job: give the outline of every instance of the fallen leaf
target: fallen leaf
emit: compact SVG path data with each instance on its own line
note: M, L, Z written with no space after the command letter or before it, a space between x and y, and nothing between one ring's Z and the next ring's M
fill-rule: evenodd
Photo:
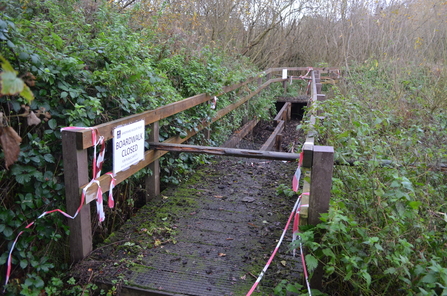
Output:
M28 126L35 125L37 125L41 123L41 120L35 115L37 114L31 111L28 115L27 118L27 120Z
M286 261L284 260L282 260L281 263L285 268L286 265Z
M28 72L22 77L22 78L25 83L30 87L35 86L35 82L36 78L32 73Z
M23 91L24 87L24 84L22 80L16 76L15 72L6 71L6 70L1 73L0 74L0 90L1 94L8 95L16 95Z
M20 151L20 144L22 140L20 137L12 127L0 127L0 143L3 149L5 157L5 166L7 170L11 164L17 161Z
M217 195L213 197L217 198L223 198L223 196L219 195Z
M219 253L218 256L220 257L224 257L227 255L224 253Z

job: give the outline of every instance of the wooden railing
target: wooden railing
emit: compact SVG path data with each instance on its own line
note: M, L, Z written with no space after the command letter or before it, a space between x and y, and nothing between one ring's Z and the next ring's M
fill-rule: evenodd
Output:
M165 154L167 150L153 149L159 141L159 121L163 119L201 104L206 103L212 99L209 95L200 94L195 96L151 110L85 129L63 130L62 135L67 212L70 214L75 212L79 207L81 192L90 182L87 149L93 146L92 135L93 129L106 140L112 139L114 129L137 121L144 120L144 124L151 127L151 132L148 140L155 146L144 153L144 159L126 170L118 172L115 176L117 185L148 165L153 173L146 178L147 201L160 194L159 158ZM309 135L303 148L305 153L305 167L312 168L312 179L311 184L321 184L311 188L309 222L313 224L318 218L319 213L326 211L330 194L333 159L333 147L315 146L313 136ZM257 88L241 99L217 111L215 116L208 122L203 122L196 128L187 132L185 137L175 136L165 140L162 144L181 144L257 95L271 84L278 82L287 82L289 78L283 78L284 71L308 71L308 67L295 67L291 68L275 68L266 70L257 76L235 85L224 87L219 95L236 90L248 84L257 82ZM69 220L70 234L70 252L72 261L79 261L88 255L92 250L92 235L90 202L96 199L98 188L96 182L87 188L85 203L75 220ZM325 72L332 71L316 68L312 73L311 96L313 102L324 97L317 91L321 89L318 78L314 76L316 71ZM104 174L96 179L103 192L110 191L110 175ZM298 158L298 154L294 155L290 154L286 156L293 159ZM291 116L288 111L285 117Z

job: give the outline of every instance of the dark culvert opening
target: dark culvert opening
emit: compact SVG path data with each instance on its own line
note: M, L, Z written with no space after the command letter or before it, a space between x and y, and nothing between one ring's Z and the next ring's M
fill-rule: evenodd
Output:
M302 120L305 110L306 105L307 107L307 102L302 102L304 103L292 103L291 115L291 119L294 120ZM275 102L277 114L280 111L283 106L284 106L285 102Z

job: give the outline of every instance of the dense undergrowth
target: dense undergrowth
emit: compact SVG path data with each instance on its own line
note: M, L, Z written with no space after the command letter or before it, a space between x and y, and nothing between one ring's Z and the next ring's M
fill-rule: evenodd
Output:
M322 222L319 226L304 233L303 240L312 254L324 264L325 275L324 280L325 292L334 295L447 295L446 243L447 211L447 174L445 167L447 160L447 74L445 70L388 64L380 65L376 60L352 68L346 75L346 80L333 90L333 96L328 100L314 107L324 112L324 119L317 120L318 144L334 146L336 160L340 165L335 166L330 211L322 216ZM312 242L315 234L321 237L320 243Z
M29 84L36 98L30 103L18 96L0 96L1 111L4 115L2 125L13 127L23 139L18 161L8 170L2 167L0 171L0 281L4 283L7 256L16 235L45 211L65 207L60 127L69 126L92 126L171 103L199 93L217 94L223 86L234 84L256 74L258 70L244 58L232 56L216 48L184 49L173 54L165 45L169 38L149 28L134 29L130 25L130 15L116 12L105 3L90 7L83 6L81 1L46 1L2 2L0 24L0 53L19 73L21 78L33 77ZM62 215L54 214L41 219L31 228L27 229L14 248L12 276L7 291L12 295L39 295L43 293L50 295L75 294L79 292L73 282L66 283L62 273L69 268L67 240L69 231ZM130 216L145 196L141 175L151 173L146 168L114 189L116 209L106 212L106 220L100 227L95 220L95 240L100 241ZM249 91L251 86L243 90L220 96L216 111L205 105L197 107L160 122L162 139L184 134L205 120L209 120L217 110L226 106ZM272 103L266 93L212 125L211 144L221 143L246 118L269 116ZM162 159L162 181L166 184L177 184L197 165L205 162L207 157L184 154L173 154ZM52 116L37 125L28 125L22 114L28 106L31 110L43 110ZM205 141L199 135L192 141Z
M446 240L447 211L446 207L447 177L440 164L447 164L447 75L442 65L423 67L418 64L411 67L401 60L397 63L379 60L352 65L339 85L331 89L330 99L314 107L323 111L325 118L317 121L318 145L334 145L338 164L334 170L333 196L329 213L322 217L322 224L303 233L302 237L312 255L325 264L324 292L336 295L447 295ZM7 256L16 235L45 211L65 207L60 128L68 125L91 126L168 104L199 93L217 94L222 86L234 84L256 74L258 70L245 58L224 51L216 45L183 46L177 37L157 27L159 18L167 18L161 10L145 19L146 26L136 24L131 9L119 13L103 1L6 1L0 0L0 55L10 62L32 89L35 99L30 103L18 96L0 96L0 106L3 116L0 124L14 128L23 139L18 162L7 170L0 166L0 282L4 282ZM71 279L65 278L64 273L69 267L67 240L69 230L62 216L54 214L41 219L22 235L13 254L13 272L7 291L10 295L85 295L98 288L93 285L79 286ZM116 209L106 212L106 221L100 226L94 220L95 240L101 241L132 214L146 194L140 177L151 172L145 169L115 188ZM162 121L160 135L162 139L184 134L250 90L248 86L241 90L220 96L216 111L203 105ZM212 126L210 145L221 143L244 119L256 116L267 119L272 103L268 98L275 94L266 92ZM162 160L162 181L166 184L178 184L198 165L207 161L206 157L187 154L172 154ZM38 125L29 125L23 115L27 108L49 113ZM192 141L203 144L205 138L199 134ZM322 240L317 243L311 239L317 234ZM340 49L335 48L327 52L345 53ZM111 295L115 291L102 291Z

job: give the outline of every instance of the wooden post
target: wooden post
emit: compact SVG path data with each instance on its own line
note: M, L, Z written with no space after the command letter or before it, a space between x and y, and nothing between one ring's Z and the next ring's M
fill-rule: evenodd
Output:
M325 101L326 99L326 95L324 94L317 94L317 101Z
M64 166L64 174L66 201L67 213L73 216L79 207L81 202L81 194L80 187L89 183L87 150L78 150L76 146L76 139L77 133L74 131L62 131L63 160ZM76 262L81 260L87 256L92 250L92 232L91 223L90 204L85 204L75 219L68 219L68 225L70 229L69 244L71 261Z
M322 90L322 84L318 82L317 81L316 86L317 95L320 94L321 94Z
M266 76L266 80L269 81L270 80L272 75L270 74L272 73L268 73ZM265 89L270 90L271 86L270 88L270 85Z
M289 86L287 86L288 84L288 80L284 80L283 82L284 94L288 93L287 92L287 87Z
M310 137L308 137L302 148L304 156L303 157L303 162L302 166L306 168L310 168L312 167L313 159L314 142L314 138Z
M145 185L147 194L146 197L146 202L149 202L160 194L160 173L159 158L148 165L152 172L152 175L146 177L146 181ZM149 136L149 142L159 143L159 123L158 121L151 124L151 132Z
M292 104L289 104L287 110L287 117L286 121L290 121L291 120Z
M283 136L282 134L278 134L277 136L276 134L276 141L275 145L276 147L275 146L276 151L281 151L281 148Z
M320 220L319 219L321 213L328 213L330 196L331 192L333 167L334 161L334 150L332 146L314 146L313 152L312 169L312 173L310 193L309 216L309 224L314 225L319 224Z
M207 129L206 127L203 131L204 136L207 142L208 141L210 140L211 130L209 127Z
M320 223L319 217L323 213L327 213L329 209L330 194L332 183L333 164L334 156L334 150L332 146L314 146L313 155L313 160L311 178L308 217L308 224L313 225ZM319 263L317 267L313 272L310 283L313 288L318 289L322 289L322 278L324 273L323 268L323 264ZM316 237L316 241L320 238Z

